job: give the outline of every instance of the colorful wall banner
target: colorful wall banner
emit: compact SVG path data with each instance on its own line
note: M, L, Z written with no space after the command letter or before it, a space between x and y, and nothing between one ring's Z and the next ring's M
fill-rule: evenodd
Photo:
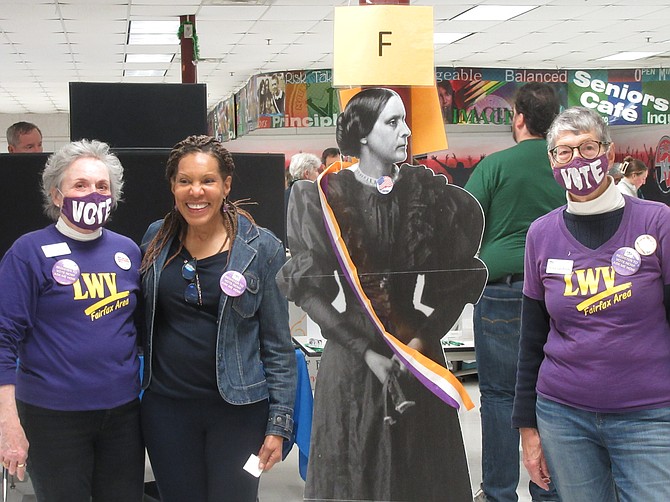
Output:
M332 72L328 70L298 70L269 75L259 75L254 77L258 91L258 101L262 103L274 99L278 105L261 107L257 120L257 128L308 127L330 127L335 125L339 109L336 92L332 85ZM276 92L270 97L264 96L261 89L268 87L262 83L269 78L271 93ZM277 93L281 96L278 100Z
M670 137L666 135L660 139L655 152L653 165L654 173L654 178L659 188L664 195L670 193Z
M337 92L332 85L332 71L327 70L299 70L255 75L234 95L235 115L234 113L236 129L221 127L221 105L228 111L231 105L228 100L218 103L209 114L210 134L221 135L223 141L244 135L256 129L330 127L335 126L339 110Z
M518 88L528 82L544 82L553 86L557 93L562 107L583 106L593 109L603 115L611 126L640 125L670 125L670 69L562 70L494 68L464 68L436 67L433 72L444 124L507 126L511 125L513 100ZM218 104L208 115L210 133L224 140L242 136L258 128L302 128L335 126L339 114L338 91L334 88L331 69L289 71L256 75L234 96L235 116L230 115L233 99L225 105ZM429 109L412 103L413 119L412 129L415 142L424 136L424 124L416 125ZM425 93L434 93L433 87L426 87ZM407 6L393 6L402 9L414 9ZM418 148L414 153L431 150ZM226 118L227 109L228 128L224 125ZM435 102L433 97L424 102Z
M208 115L208 134L215 137L220 141L228 141L236 138L235 129L235 123L236 119L235 108L235 102L233 97L226 100L220 101Z
M596 110L612 125L670 124L670 70L652 69L596 70L555 70L464 68L449 68L437 67L436 78L445 123L507 125L511 123L513 99L518 88L528 82L543 82L552 85L558 94L562 107L582 106Z
M670 124L670 83L649 79L654 72L645 75L641 70L578 70L569 72L568 85L568 106L582 106L594 109L607 118L610 125L658 124Z
M370 6L336 7L334 13L334 40L333 65L335 86L377 86L408 86L412 85L433 86L434 79L433 7L428 6L376 5Z

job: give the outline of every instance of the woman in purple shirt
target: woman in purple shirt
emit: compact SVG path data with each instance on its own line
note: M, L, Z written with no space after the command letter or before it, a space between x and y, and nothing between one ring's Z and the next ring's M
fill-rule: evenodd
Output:
M546 137L555 180L567 190L567 204L536 220L529 229L526 246L522 327L513 426L521 430L524 463L533 481L545 489L553 482L564 502L603 501L636 502L651 500L670 500L670 355L670 326L667 319L670 294L670 261L663 252L670 249L670 208L658 203L623 197L607 173L614 158L614 147L605 121L593 110L575 107L564 111L554 121Z
M102 227L122 196L123 167L106 143L84 140L67 144L49 157L42 175L43 211L55 222L44 228L23 235L8 249L0 264L0 460L9 473L22 479L28 469L38 501L73 502L138 502L143 498L144 448L140 427L139 372L135 319L140 290L140 249L129 239Z

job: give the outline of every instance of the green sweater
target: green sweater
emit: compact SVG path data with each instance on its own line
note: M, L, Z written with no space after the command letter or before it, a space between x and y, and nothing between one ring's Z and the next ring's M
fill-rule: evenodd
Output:
M474 169L465 187L480 203L485 215L485 228L480 256L489 269L489 281L500 279L506 275L523 272L523 263L526 234L531 223L537 218L566 203L565 190L554 180L548 158L546 141L542 139L525 140L510 148L487 156Z

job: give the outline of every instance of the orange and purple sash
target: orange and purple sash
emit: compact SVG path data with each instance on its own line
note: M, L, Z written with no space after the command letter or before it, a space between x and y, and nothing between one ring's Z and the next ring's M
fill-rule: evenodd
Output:
M444 402L460 411L463 407L467 410L473 409L474 405L462 384L452 373L445 368L416 350L408 346L386 331L385 327L377 315L369 299L361 286L356 267L351 258L345 243L342 237L339 225L325 195L328 183L327 174L339 171L336 166L332 165L317 178L318 190L327 233L329 237L343 273L370 319L394 353L422 384Z

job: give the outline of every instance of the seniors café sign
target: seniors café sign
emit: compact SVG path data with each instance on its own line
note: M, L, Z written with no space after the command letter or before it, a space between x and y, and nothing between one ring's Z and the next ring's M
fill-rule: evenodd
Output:
M547 70L492 68L445 68L437 67L436 72L436 82L449 81L452 91L452 108L448 111L451 123L510 125L513 99L517 89L526 82L543 82L554 86L563 107L582 106L596 110L605 117L610 125L657 124L670 124L670 70L660 69L587 70Z

